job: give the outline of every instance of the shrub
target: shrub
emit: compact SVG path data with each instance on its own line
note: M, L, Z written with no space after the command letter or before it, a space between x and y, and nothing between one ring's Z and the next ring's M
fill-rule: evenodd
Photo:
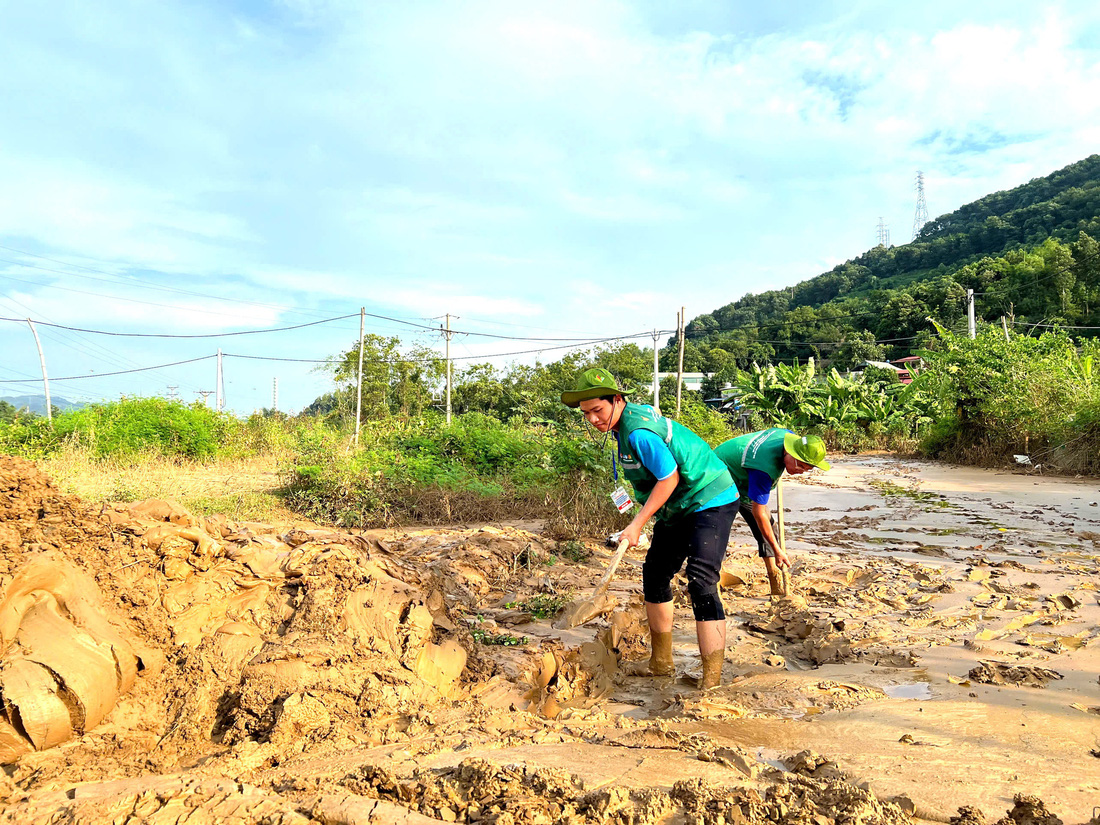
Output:
M298 454L286 469L289 505L310 517L348 526L367 527L412 522L488 521L509 518L546 518L550 532L563 538L614 530L622 519L610 502L612 476L608 452L591 439L532 425L507 425L478 413L457 416L451 428L433 420L414 422L375 422L361 431L360 449L346 452L320 431L304 432L299 439Z

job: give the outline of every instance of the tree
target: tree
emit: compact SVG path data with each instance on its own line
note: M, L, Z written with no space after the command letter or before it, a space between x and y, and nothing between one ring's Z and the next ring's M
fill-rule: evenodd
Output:
M7 401L0 400L0 422L9 423L15 420L19 415L19 410Z
M880 361L885 359L883 346L876 343L874 335L868 331L860 331L852 334L838 349L832 361L832 366L840 370L851 370L866 361Z
M366 334L363 343L362 415L365 420L385 418L391 416L413 417L420 414L431 405L445 375L445 362L435 351L422 347L414 347L402 354L399 338ZM317 399L306 411L317 410L327 414L337 413L341 418L354 418L357 401L357 381L360 355L359 342L355 341L349 350L333 358L321 370L331 372L336 387L334 391Z
M503 376L489 363L471 365L454 376L454 385L452 393L452 408L457 413L477 411L489 415L501 415L505 413L504 404L506 389Z

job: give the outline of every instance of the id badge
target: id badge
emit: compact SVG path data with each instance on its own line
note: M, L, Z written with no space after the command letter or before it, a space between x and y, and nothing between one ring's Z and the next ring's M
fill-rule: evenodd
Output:
M611 497L613 502L620 513L624 513L633 506L633 502L625 489L621 485L612 492Z

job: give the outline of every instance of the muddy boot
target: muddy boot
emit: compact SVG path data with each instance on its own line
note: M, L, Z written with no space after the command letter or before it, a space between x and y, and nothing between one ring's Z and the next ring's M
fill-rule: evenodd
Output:
M721 684L722 676L722 668L724 661L724 650L718 650L702 656L702 677L698 687L702 690L716 687Z
M773 597L782 597L787 595L784 580L781 571L773 558L765 558L765 565L770 587L770 595Z
M631 675L646 676L675 676L675 668L672 655L672 632L662 633L651 632L651 656L649 662L637 662L630 670Z

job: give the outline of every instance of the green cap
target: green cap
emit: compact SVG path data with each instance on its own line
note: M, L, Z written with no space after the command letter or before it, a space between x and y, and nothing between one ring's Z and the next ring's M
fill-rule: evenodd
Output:
M573 391L565 391L561 393L561 402L572 408L577 408L581 401L608 395L629 395L631 391L620 388L616 380L609 371L603 368L590 368L581 374Z
M787 434L784 438L784 450L799 460L825 471L830 469L830 463L825 460L826 448L823 439L817 436L799 436L795 434Z

